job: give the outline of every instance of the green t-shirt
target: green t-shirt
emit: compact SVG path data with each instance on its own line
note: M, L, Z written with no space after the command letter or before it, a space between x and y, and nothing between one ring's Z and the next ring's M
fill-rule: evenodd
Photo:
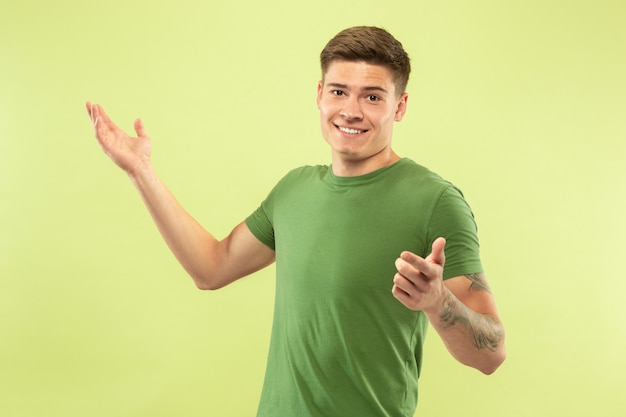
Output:
M396 260L402 251L408 250L424 257L428 255L433 241L441 235L447 239L444 278L482 271L476 227L472 213L458 188L406 157L394 164L365 175L354 177L336 177L329 166L308 166L293 170L278 183L258 209L245 221L256 238L276 251L276 292L274 318L265 380L257 417L350 417L405 417L413 415L417 402L417 382L421 365L423 343L428 322L422 311L411 311L394 298L391 292Z

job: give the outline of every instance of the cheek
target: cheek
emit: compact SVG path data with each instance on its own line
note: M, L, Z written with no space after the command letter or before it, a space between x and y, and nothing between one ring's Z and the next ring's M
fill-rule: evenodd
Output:
M323 102L325 101L321 101L319 102L318 103L318 107L320 116L320 120L322 123L327 122L328 122L333 119L336 113L333 107L328 105L328 103Z
M401 120L401 116L399 119L398 116L399 116L395 109L390 109L392 110L387 111L382 119L382 124L388 125L392 125L396 122Z
M318 100L317 102L317 106L320 112L320 114L327 114L331 111L327 102L323 100Z
M369 115L369 120L380 129L384 130L390 123L393 123L393 118L386 112L377 112Z
M324 120L327 112L326 111L325 107L320 103L318 103L318 107L319 111L320 119L322 121Z
M319 118L321 130L323 135L326 136L326 134L329 130L329 118L327 114L326 110L323 105L319 105Z

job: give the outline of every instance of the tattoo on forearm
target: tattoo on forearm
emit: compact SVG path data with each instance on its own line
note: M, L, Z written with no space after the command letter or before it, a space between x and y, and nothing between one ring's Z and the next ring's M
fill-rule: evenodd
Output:
M491 293L491 290L485 278L484 279L484 274L480 273L474 273L465 275L471 282L470 286L470 290L479 291L485 291Z
M440 317L446 328L450 328L458 324L464 327L472 336L474 345L478 350L487 349L492 352L496 351L503 338L503 331L501 326L493 317L475 312L457 300L449 293L445 298L443 302L443 308Z

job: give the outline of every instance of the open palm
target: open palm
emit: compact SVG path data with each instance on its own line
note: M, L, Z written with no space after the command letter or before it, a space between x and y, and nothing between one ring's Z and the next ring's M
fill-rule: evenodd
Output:
M132 137L127 134L114 123L111 120L100 105L87 102L86 106L92 122L94 126L94 132L97 139L105 153L121 168L129 174L133 174L137 170L143 165L149 163L151 152L151 141L144 128L142 121L138 119L134 122L134 127L137 137Z

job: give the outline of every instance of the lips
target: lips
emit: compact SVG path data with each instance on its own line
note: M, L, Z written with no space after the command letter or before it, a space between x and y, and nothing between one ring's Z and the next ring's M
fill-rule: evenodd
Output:
M339 126L336 125L336 126L340 131L345 133L354 135L362 133L367 132L367 130L362 130L358 129L350 128Z

